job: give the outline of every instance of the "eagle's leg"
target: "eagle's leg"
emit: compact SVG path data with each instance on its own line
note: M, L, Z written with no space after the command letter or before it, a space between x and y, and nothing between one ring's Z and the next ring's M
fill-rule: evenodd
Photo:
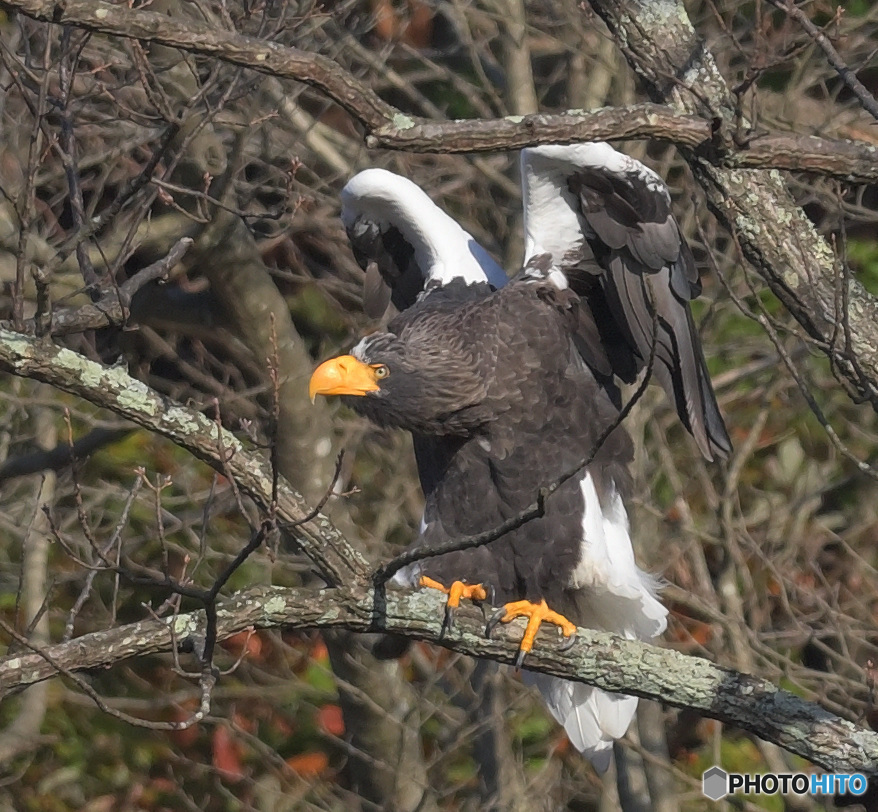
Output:
M507 603L493 615L486 628L486 633L489 637L498 622L506 623L518 617L528 616L528 623L519 647L519 653L516 659L516 667L520 667L526 654L532 650L538 630L543 622L548 622L560 627L564 636L569 639L559 648L563 651L567 650L575 643L576 635L576 626L564 616L550 609L544 599L537 603L533 603L529 601L520 601Z
M442 633L453 628L453 618L454 610L459 606L461 598L466 598L475 601L484 601L487 597L486 589L480 584L468 585L461 581L455 581L448 587L426 576L421 576L419 582L420 586L436 589L448 595L445 610Z

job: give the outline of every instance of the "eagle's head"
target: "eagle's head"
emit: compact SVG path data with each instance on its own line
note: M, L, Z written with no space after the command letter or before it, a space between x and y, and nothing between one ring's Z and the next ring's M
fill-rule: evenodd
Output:
M442 341L440 337L419 332L401 337L391 333L377 333L364 338L349 354L330 359L319 366L311 377L309 391L312 401L319 395L340 395L346 404L379 425L403 428L424 435L466 435L487 419L482 404L485 397L485 384L478 373L472 353Z

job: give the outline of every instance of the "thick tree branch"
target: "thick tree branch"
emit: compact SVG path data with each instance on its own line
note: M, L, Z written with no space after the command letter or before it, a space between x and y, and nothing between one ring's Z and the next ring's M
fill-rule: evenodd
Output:
M324 516L320 515L305 524L299 524L311 511L304 499L284 481L279 484L277 506L272 505L272 473L268 462L244 446L235 436L201 413L175 403L133 378L121 367L105 368L67 349L0 328L0 370L42 381L116 413L141 426L168 438L220 472L234 477L240 488L266 510L275 508L280 524L291 531L301 550L315 565L323 578L333 585L352 581L362 583L368 578L368 568L364 559Z
M43 22L70 25L92 31L157 43L190 52L218 58L224 61L282 78L295 79L320 90L367 126L376 127L393 117L394 109L375 94L368 86L340 68L334 61L326 57L214 27L183 16L170 17L153 11L91 0L67 0L61 3L50 0L16 0L5 5Z
M829 770L856 771L878 776L878 736L766 681L714 665L706 660L592 630L578 629L578 643L565 654L545 639L528 657L528 668L593 684L605 690L628 693L680 707L693 708L710 717L741 727ZM370 590L343 587L316 591L271 587L257 587L239 592L217 606L217 640L221 640L251 627L342 628L360 632L388 631L435 643L465 654L513 664L521 631L520 623L499 629L493 639L484 638L484 622L474 607L461 607L454 630L442 632L443 597L428 589L416 592L389 591L378 606ZM181 645L187 641L200 643L205 627L205 614L200 611L160 620L152 619L82 636L73 641L48 647L45 652L54 664L71 671L106 668L131 657L168 651L174 639ZM56 668L37 652L0 658L0 692L5 693L56 675Z
M87 0L69 0L61 5L51 0L8 0L6 5L36 19L78 27L107 34L153 42L212 57L275 77L296 80L317 89L342 107L365 128L367 146L418 152L451 153L510 150L543 143L571 143L588 140L617 140L645 138L670 142L682 147L699 148L702 159L727 167L772 168L816 172L855 182L872 182L878 179L878 146L780 132L754 138L742 147L727 142L719 149L714 148L713 116L675 110L659 105L642 105L593 111L572 110L558 115L540 114L493 119L438 121L410 115L381 100L369 87L327 57L213 27L187 18L166 16L147 10ZM665 85L668 78L659 72Z

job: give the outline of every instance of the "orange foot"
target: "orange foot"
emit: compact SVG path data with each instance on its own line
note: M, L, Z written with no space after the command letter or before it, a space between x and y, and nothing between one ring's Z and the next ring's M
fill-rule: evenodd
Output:
M481 584L468 585L461 581L454 581L449 588L426 576L421 576L419 582L420 586L436 589L448 595L445 610L445 614L441 634L453 628L453 622L454 610L459 606L461 598L465 598L475 601L483 601L487 599L487 592Z
M539 604L528 601L519 601L506 604L493 615L486 628L486 634L489 638L497 624L501 622L506 623L518 617L527 616L529 621L519 647L519 653L516 659L516 668L520 667L526 654L532 650L538 630L543 622L548 622L560 627L564 636L569 639L558 650L565 651L572 647L576 640L576 626L564 616L549 609L544 599Z

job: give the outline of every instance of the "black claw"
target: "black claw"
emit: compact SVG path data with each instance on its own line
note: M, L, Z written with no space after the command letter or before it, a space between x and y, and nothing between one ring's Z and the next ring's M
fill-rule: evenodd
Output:
M440 632L440 639L445 636L446 631L452 631L454 624L454 608L446 603L444 618Z
M577 634L573 633L559 646L558 650L561 652L565 652L571 649L575 645L577 638Z
M492 615L486 626L485 633L486 638L490 638L493 631L497 624L501 622L506 613L505 607L502 607Z
M492 607L494 602L494 588L490 584L485 587L487 595L485 600L474 601L474 602L482 612L483 620L487 620L487 607ZM487 635L487 628L486 633Z
M520 669L525 658L527 652L523 649L519 649L519 651L515 661L515 666L516 670Z

